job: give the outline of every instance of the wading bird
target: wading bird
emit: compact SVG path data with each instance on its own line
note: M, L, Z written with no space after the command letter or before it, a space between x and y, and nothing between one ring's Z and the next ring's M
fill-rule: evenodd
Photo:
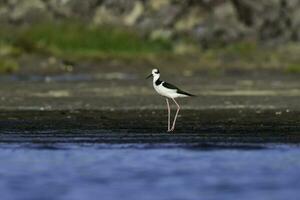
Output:
M151 74L147 77L147 79L153 77L153 86L157 93L161 95L162 96L166 97L166 101L168 109L168 130L166 131L170 132L174 130L175 129L176 119L177 119L180 108L179 104L176 102L175 98L184 97L194 97L195 95L185 92L173 85L164 81L161 81L160 78L160 73L158 69L153 69ZM170 111L169 98L172 99L177 106L177 110L173 121L172 127L170 127L170 115L171 115Z

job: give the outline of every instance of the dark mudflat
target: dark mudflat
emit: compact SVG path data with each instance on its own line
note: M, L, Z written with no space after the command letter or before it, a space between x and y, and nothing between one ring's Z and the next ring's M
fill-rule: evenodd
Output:
M225 144L238 143L300 143L300 121L297 120L300 113L295 111L284 112L279 114L273 109L258 111L247 109L221 109L189 110L187 109L182 111L178 121L176 130L170 134L166 132L167 115L165 110L117 110L113 111L105 110L84 110L62 111L4 111L0 112L0 143L97 143L120 144L139 143L143 144L166 143L181 143L186 144L221 143Z

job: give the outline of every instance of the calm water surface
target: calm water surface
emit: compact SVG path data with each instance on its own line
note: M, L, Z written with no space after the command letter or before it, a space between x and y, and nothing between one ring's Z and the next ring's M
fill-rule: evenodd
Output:
M160 146L130 145L76 145L38 146L2 145L0 149L0 188L1 200L86 200L110 200L114 199L131 200L167 200L171 199L186 200L208 200L212 199L221 200L231 199L268 200L299 199L300 193L300 148L296 146L270 146L266 148L208 148L181 146Z

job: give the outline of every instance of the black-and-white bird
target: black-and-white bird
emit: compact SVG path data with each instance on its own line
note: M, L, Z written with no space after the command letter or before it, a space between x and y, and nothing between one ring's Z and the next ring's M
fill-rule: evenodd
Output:
M194 97L195 95L188 93L184 91L169 83L160 80L160 73L158 69L153 69L151 74L147 77L147 79L153 77L153 86L157 93L161 95L162 96L166 97L166 101L168 109L168 132L170 132L174 130L175 129L176 119L177 119L180 108L179 104L176 102L175 98L186 97ZM173 121L172 127L170 127L170 107L168 99L172 99L177 106L177 110Z

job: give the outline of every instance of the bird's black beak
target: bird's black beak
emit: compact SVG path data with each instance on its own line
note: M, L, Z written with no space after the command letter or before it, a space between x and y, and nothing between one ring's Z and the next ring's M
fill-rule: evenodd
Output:
M151 73L150 75L145 78L148 79L153 76Z

